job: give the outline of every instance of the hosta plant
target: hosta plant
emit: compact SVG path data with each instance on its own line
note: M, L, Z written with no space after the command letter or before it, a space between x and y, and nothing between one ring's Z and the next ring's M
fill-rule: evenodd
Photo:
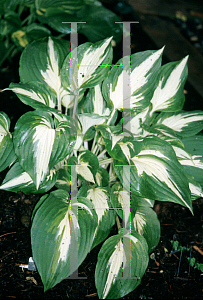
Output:
M54 38L46 37L28 45L21 55L19 71L20 83L12 83L4 90L12 90L22 102L34 109L21 116L15 125L14 132L9 131L10 122L8 116L2 111L0 115L0 171L9 168L6 176L1 185L0 189L14 192L39 193L43 194L33 210L31 221L31 241L33 257L46 291L74 273L77 279L77 271L79 266L94 247L102 243L97 262L95 273L95 283L99 298L104 299L120 298L134 290L140 283L148 265L149 256L160 240L160 224L153 207L156 200L178 203L192 211L192 201L202 196L203 179L203 137L201 133L203 126L203 111L184 111L184 86L187 76L187 57L177 62L171 62L162 66L161 62L163 49L153 51L149 50L131 55L128 65L129 57L122 58L113 66L111 37L93 44L89 42L81 45L71 51L69 42ZM127 98L124 97L124 75L131 79ZM117 226L117 234L112 235L111 227Z

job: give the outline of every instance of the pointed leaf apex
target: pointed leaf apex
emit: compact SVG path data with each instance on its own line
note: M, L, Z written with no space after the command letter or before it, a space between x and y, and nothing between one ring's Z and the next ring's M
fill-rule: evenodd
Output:
M161 57L163 54L163 52L165 48L165 44L161 49L157 50L157 52L155 53L158 53Z
M163 52L165 48L165 45L160 49L160 52L164 53Z
M111 42L113 38L113 36L111 36L111 37L104 40L104 43L108 44L106 45L108 46Z
M182 61L185 61L185 65L187 63L189 56L188 54L186 57L185 55L185 59L184 57Z

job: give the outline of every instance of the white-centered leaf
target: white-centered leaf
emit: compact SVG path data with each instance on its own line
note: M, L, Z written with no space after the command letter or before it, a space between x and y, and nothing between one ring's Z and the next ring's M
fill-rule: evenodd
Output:
M160 223L155 212L154 211L149 205L140 200L135 214L132 213L132 229L136 230L137 232L145 238L148 244L148 249L149 253L151 253L158 243L160 238Z
M5 183L3 183L0 187L0 189L5 190L11 190L11 188L15 188L17 186L21 185L23 182L25 187L29 186L29 185L34 182L33 181L29 174L25 172L22 173L18 175L14 178L10 180Z
M0 189L9 191L14 192L18 192L20 191L26 193L44 193L51 189L54 185L56 181L56 172L54 169L50 170L49 174L47 175L45 179L40 185L37 191L36 186L33 181L29 174L23 170L24 169L20 166L19 162L16 162L9 170L5 178L0 187Z
M201 133L197 134L199 135L185 137L180 141L183 143L185 152L188 153L188 156L184 155L183 154L181 158L180 155L180 150L178 149L179 160L182 165L183 165L186 175L189 176L190 182L191 184L196 185L197 182L203 189L203 137ZM194 182L191 181L191 178L193 178ZM176 148L175 151L177 152Z
M109 192L106 188L102 188L98 187L96 188L92 188L88 189L86 198L91 200L94 206L94 208L98 217L98 225L95 231L94 236L94 241L92 247L93 248L107 238L110 232L111 228L115 222L115 214L111 207L110 208L109 196Z
M119 140L123 139L123 135L116 135L112 133L111 136L112 141L112 145L111 150L113 149L116 144Z
M13 146L12 136L10 132L9 133L10 124L10 120L6 113L2 112L0 112L0 172L7 168L9 166L16 160L16 156L14 151Z
M146 225L146 221L144 213L138 212L137 212L134 217L133 220L134 227L137 232L142 235L143 235L144 227Z
M203 172L203 164L202 155L192 155L183 149L183 146L173 145L173 148L180 163L184 167L186 175L187 175L189 183L189 187L191 192L191 196L192 200L196 200L197 198L202 197L203 193L201 185L198 183L202 181L202 175L198 174L197 176L195 170L199 170L201 174L201 169ZM195 180L198 178L198 181ZM194 144L194 148L195 150L195 146Z
M102 299L116 299L121 298L137 287L140 283L142 277L147 267L148 259L148 247L145 239L136 232L132 230L131 234L127 233L120 233L117 235L112 236L103 244L98 256L98 259L95 272L95 281L99 298ZM127 273L125 276L125 272L128 268L129 274ZM122 286L122 289L119 287Z
M134 147L132 143L130 142L125 142L127 143L121 142L118 143L118 144L121 148L129 163L130 161L130 156L131 158L129 147L131 147L134 151Z
M155 78L152 74L153 72L157 72L161 64L161 57L163 50L163 48L157 51L147 51L134 54L130 57L131 69L130 73L129 62L128 64L129 57L125 57L117 62L105 80L103 84L103 93L107 101L109 101L113 104L114 110L121 110L125 108L131 109L134 108L139 108L144 105L146 107L149 103L149 99L148 95L152 90L153 82ZM125 86L124 78L129 78L130 82L130 86ZM128 89L128 91L125 90L125 96L123 89Z
M88 169L89 164L87 163L81 163L81 165L78 165L77 168L77 173L81 175L84 179L90 182L96 183L95 182L94 178L93 176L89 168Z
M115 245L115 250L110 257L107 264L107 268L109 268L108 276L104 288L103 295L103 299L105 299L111 287L111 285L113 285L115 281L118 276L119 271L122 265L123 260L126 260L125 254L123 251L123 244L120 239L118 243L118 244ZM124 255L124 259L123 257Z
M77 159L77 173L82 176L82 179L90 182L95 183L95 181L94 177L96 174L97 170L99 167L99 162L96 155L91 152L92 151L86 150L85 151L81 151Z
M156 111L176 111L181 110L184 102L184 97L183 88L186 80L187 74L187 68L186 64L189 56L187 56L178 63L171 62L161 67L160 71L158 84L154 92L153 96L151 100L152 105L152 109L151 114Z
M57 108L61 111L61 106L62 100L66 99L67 107L69 106L68 100L70 100L69 92L63 88L61 82L60 71L62 64L70 49L70 44L66 41L57 39L53 37L47 37L49 38L44 38L37 41L34 41L28 45L23 52L20 61L20 66L19 70L21 82L25 84L29 84L31 82L39 82L50 89L54 93L57 100ZM28 97L35 97L37 101L42 101L41 97L35 95L32 91L32 94Z
M47 68L45 71L41 70L41 73L44 80L50 88L51 87L56 92L57 98L60 103L62 102L62 98L67 97L65 98L69 98L69 93L62 87L60 75L59 63L57 53L54 48L54 43L50 36L48 40L48 47L47 45L48 50L47 63ZM68 104L67 107L69 107Z
M36 81L37 82L21 83L17 84L15 83L11 83L9 87L9 88L3 90L11 90L16 93L19 98L24 103L31 106L36 109L38 108L42 108L47 106L51 108L55 108L57 102L56 99L56 95L44 84L40 82ZM43 104L44 106L40 105Z
M0 144L3 139L8 133L9 128L8 127L8 123L7 119L4 114L1 113L0 116L1 120L0 127Z
M40 184L45 178L49 171L51 169L59 162L65 158L73 149L76 139L76 129L72 120L70 122L70 117L59 115L61 114L54 113L54 120L52 119L51 114L41 111L36 111L32 112L28 112L21 117L16 124L14 134L14 145L16 154L22 167L31 177L36 185L37 190Z
M87 197L89 199L91 199L94 205L96 212L98 216L98 221L100 222L105 212L105 211L109 209L108 198L107 193L106 195L106 190L98 187L99 188L93 188L88 190Z
M190 194L188 178L184 173L184 168L179 162L171 145L167 142L154 136L155 137L147 137L140 141L133 142L135 151L131 155L130 177L123 167L123 162L118 160L114 160L114 167L117 175L122 183L124 177L127 182L131 181L131 188L133 193L140 197L152 200L169 201L175 202L187 207L192 211L192 206Z
M112 54L111 37L93 44L89 42L79 46L72 51L66 58L63 64L61 72L62 84L65 89L69 90L72 94L76 94L80 93L84 89L88 88L93 87L98 84L103 80L107 73L112 60Z
M95 77L94 72L95 74L96 69L101 65L106 56L107 56L108 52L105 53L106 48L108 47L112 39L112 37L111 37L107 39L97 48L95 48L92 46L84 52L83 56L78 68L78 82L79 88L93 76Z
M195 183L190 182L189 185L191 192L191 193L194 198L194 199L191 200L195 200L201 197L203 197L203 191L200 185L197 183L193 184Z
M164 163L170 159L164 155L160 152L156 150L142 150L138 155L132 158L133 163L136 167L138 173L138 177L144 175L144 173L153 178L164 183L187 207L188 205L187 203L181 194L181 192L178 186L177 186L176 182L173 181L172 177L168 171L167 164Z
M104 187L95 187L91 186L86 183L83 183L83 184L79 190L78 195L84 197L88 199L92 202L92 209L94 209L97 215L98 219L98 225L96 228L94 235L94 241L92 247L92 249L99 244L105 240L108 236L112 227L115 223L115 213L113 209L112 208L112 204L109 198L110 190L108 186Z
M36 187L38 188L40 183L44 178L48 171L48 167L55 138L55 130L49 127L48 128L46 122L44 125L40 125L36 127L35 132L33 135L33 142L35 153L34 152L35 164L35 170L37 174L36 181Z
M202 130L203 128L203 112L201 111L194 111L190 112L180 111L182 112L172 113L163 113L158 117L157 124L163 124L168 127L181 134L181 136L186 137L196 134Z
M123 210L125 213L125 221L130 220L129 218L130 218L131 207L130 204L130 193L125 190L117 190L113 192L117 197L119 204L121 205L122 211L117 211L118 215L122 217L123 219ZM114 209L119 209L119 207L114 207ZM114 203L113 199L110 200Z
M45 291L54 286L75 271L85 258L89 251L90 251L93 240L93 236L97 223L97 217L95 212L91 208L91 202L87 199L82 197L78 197L78 201L74 203L70 202L68 193L62 190L57 190L48 195L44 195L39 201L34 209L32 217L31 238L33 257L44 286Z

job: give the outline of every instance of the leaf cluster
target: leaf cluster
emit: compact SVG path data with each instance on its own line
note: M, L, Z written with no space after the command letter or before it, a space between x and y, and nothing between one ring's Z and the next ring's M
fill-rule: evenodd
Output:
M122 24L115 24L114 21L120 21L117 15L102 5L100 1L94 0L70 0L66 1L62 0L0 0L0 67L7 58L10 62L18 52L22 52L25 47L34 40L52 35L59 38L63 38L67 39L71 31L71 22L78 21L77 27L72 28L72 33L77 33L77 31L82 34L91 42L96 42L106 37L106 32L114 37L115 42L120 41L122 37Z
M8 173L2 183L0 189L15 192L43 193L32 214L31 239L33 257L46 291L76 271L89 252L98 244L103 243L99 253L95 273L95 283L99 298L113 299L122 297L129 293L139 285L148 265L149 256L160 240L160 224L153 207L156 200L173 202L185 206L192 212L192 201L202 196L203 142L203 111L186 112L182 110L185 99L184 94L184 86L187 76L187 56L180 61L161 65L162 49L145 51L125 57L112 66L112 37L93 43L87 42L70 51L70 42L52 37L45 37L29 44L22 53L19 66L20 83L11 83L7 90L12 90L22 102L35 109L19 117L12 134L9 130L11 121L4 112L0 112L0 172L9 167ZM109 237L111 229L117 223L118 234Z

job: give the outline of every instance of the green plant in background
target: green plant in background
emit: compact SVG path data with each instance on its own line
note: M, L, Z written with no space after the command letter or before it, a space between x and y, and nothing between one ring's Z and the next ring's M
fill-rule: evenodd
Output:
M99 298L119 298L129 293L139 285L148 265L149 255L159 242L160 236L160 224L153 208L155 200L169 201L183 205L192 212L192 201L202 196L203 138L201 131L203 127L203 111L186 112L182 110L185 99L183 90L187 75L187 56L180 61L161 65L162 49L154 51L149 50L131 55L131 71L124 62L130 58L125 57L112 66L112 37L95 43L84 43L70 52L69 42L51 37L46 37L28 44L21 56L19 71L20 83L11 83L8 89L16 93L20 100L35 109L21 116L15 126L13 133L9 132L10 120L3 111L0 115L0 171L9 167L8 173L2 183L0 189L15 192L44 193L33 210L31 222L31 241L33 257L46 291L73 273L95 246L103 242L98 258L95 273L95 283ZM131 85L131 94L129 99L123 99L123 74L129 74ZM110 231L116 222L119 233L108 238ZM130 117L121 119L119 111ZM126 110L126 101L130 101L130 107ZM126 129L130 122L131 131ZM47 193L54 186L55 190ZM124 225L121 229L121 219Z
M197 261L196 260L194 257L192 258L187 258L190 264L190 266L196 268L196 269L201 271L202 273L203 271L203 264L202 264Z
M181 252L186 251L190 251L191 249L189 247L181 246L177 240L175 241L172 240L171 243L173 247L172 251L179 252L180 251Z
M51 35L60 37L64 37L71 32L70 23L64 23L70 21L76 21L78 22L87 21L87 24L79 23L77 27L79 33L84 34L90 42L96 42L107 37L107 33L113 36L116 42L122 39L122 24L115 24L114 21L120 21L116 14L115 14L103 6L100 1L92 0L10 0L0 0L0 66L7 59L11 60L18 52L23 50L25 46L34 40Z
M189 266L192 267L196 268L196 269L201 271L202 273L203 271L203 264L199 263L194 257L191 257L192 247L191 245L191 247L187 247L183 246L179 243L179 241L175 240L177 241L171 240L171 245L172 243L173 248L171 252L171 253L178 252L180 251L181 253L179 265L179 269L180 267L180 265L182 254L184 251L189 252L190 250L190 257L187 257L188 263L189 261ZM190 267L189 269L189 274L190 272ZM178 273L179 275L179 270Z

